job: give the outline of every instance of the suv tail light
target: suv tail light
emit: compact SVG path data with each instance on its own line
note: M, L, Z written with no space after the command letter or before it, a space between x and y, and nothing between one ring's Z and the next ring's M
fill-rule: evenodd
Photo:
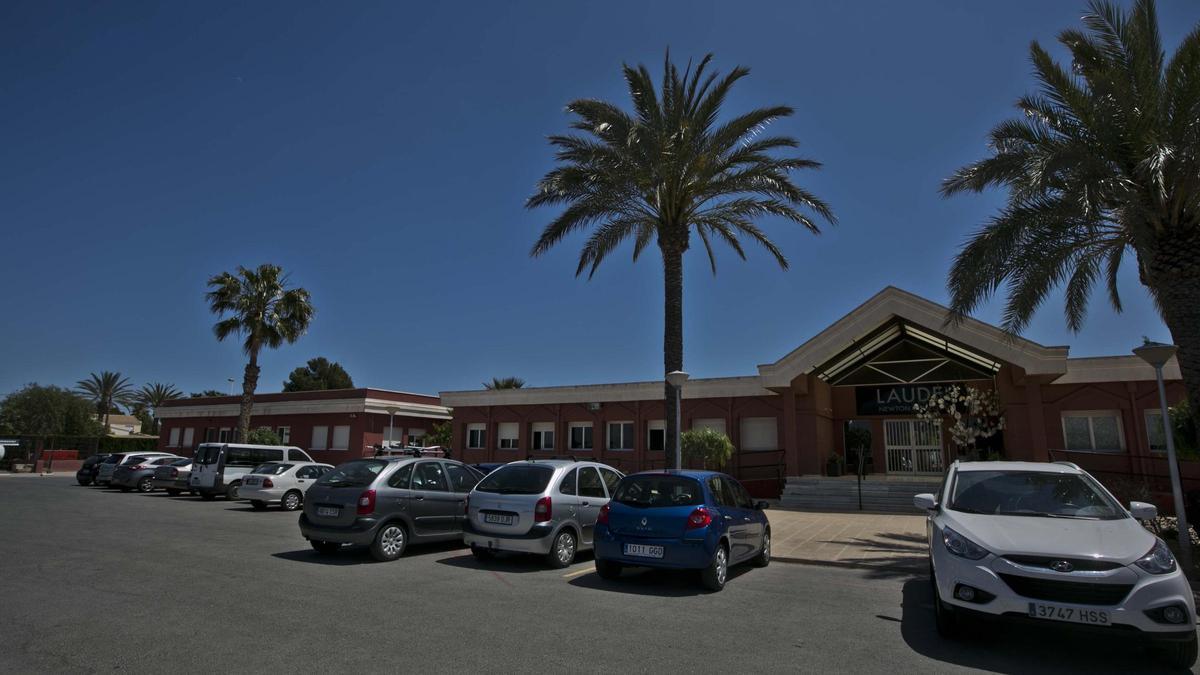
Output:
M273 481L269 478L263 478L262 483L262 488L273 488L274 486ZM373 505L373 499L372 502Z
M711 513L704 507L698 507L690 514L687 521L686 530L698 529L709 526L712 521Z
M149 468L151 468L147 466L143 465L138 464L140 465L135 465L128 468L132 471L138 471Z
M546 496L539 499L535 505L534 514L534 522L547 522L551 520L552 516L552 504L550 496Z
M376 497L376 492L373 488L363 492L360 496L357 503L357 515L368 515L373 513L375 509Z
M610 504L606 503L600 510L597 517L597 524L607 525L609 521Z

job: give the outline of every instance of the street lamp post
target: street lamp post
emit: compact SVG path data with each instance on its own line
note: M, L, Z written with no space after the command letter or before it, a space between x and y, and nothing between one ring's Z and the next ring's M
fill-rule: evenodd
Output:
M681 453L681 417L682 387L689 377L688 373L681 370L676 370L666 374L666 380L674 388L675 404L675 428L674 441L675 451L674 466L677 470L682 468Z
M1175 355L1177 348L1173 345L1157 343L1147 341L1144 345L1133 350L1134 354L1152 366L1155 370L1160 402L1161 415L1167 451L1167 457L1177 523L1179 549L1186 575L1190 578L1192 573L1190 530L1187 521L1173 435L1173 430L1166 395L1163 372L1164 365Z
M388 408L389 420L388 441L387 439L386 447L390 449L393 445L394 441L394 420L395 408Z

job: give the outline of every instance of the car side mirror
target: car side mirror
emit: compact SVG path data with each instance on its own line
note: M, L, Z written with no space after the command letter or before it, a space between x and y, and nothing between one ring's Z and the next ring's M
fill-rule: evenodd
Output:
M755 503L755 509L761 511L766 510L770 507L770 503L767 501L759 501Z
M925 510L934 510L938 507L936 496L930 493L921 493L923 494L918 494L913 497L913 502L916 507Z
M1137 501L1130 501L1130 513L1135 519L1142 520L1152 520L1158 517L1157 507L1153 504Z

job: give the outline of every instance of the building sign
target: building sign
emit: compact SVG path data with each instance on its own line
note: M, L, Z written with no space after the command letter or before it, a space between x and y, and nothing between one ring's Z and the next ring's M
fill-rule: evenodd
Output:
M865 386L855 387L857 415L913 414L915 405L924 404L934 395L939 393L951 384L903 384L879 386Z

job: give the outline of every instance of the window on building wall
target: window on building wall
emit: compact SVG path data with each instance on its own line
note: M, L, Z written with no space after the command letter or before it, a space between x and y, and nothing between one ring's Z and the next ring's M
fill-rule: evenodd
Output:
M588 422L572 422L569 427L570 450L591 450L593 447L593 430L592 423Z
M332 450L348 450L350 441L350 426L346 425L333 426L332 442L330 448Z
M282 444L290 444L290 426L279 426L274 429Z
M467 448L472 449L482 449L486 447L486 425L481 423L469 424L467 430Z
M328 446L328 426L314 426L312 432L312 441L310 445L310 449L315 450L325 450Z
M183 447L188 448L193 447L194 443L195 429L189 427L184 430L182 443Z
M727 435L725 418L698 418L693 421L692 430L709 429L722 434Z
M607 447L611 450L633 450L635 442L635 426L633 422L629 421L620 421L616 422L609 422L607 428Z
M1108 452L1123 452L1124 445L1120 413L1116 411L1066 411L1062 415L1065 449L1075 451Z
M407 432L408 436L408 446L423 447L423 441L426 431L420 428L408 428Z
M776 417L745 417L740 421L740 450L749 451L763 451L779 449L778 440L778 426Z
M205 443L209 443L218 442L218 429L213 427L208 427L204 429L204 437L203 439Z
M218 432L218 442L223 443L232 442L232 428L220 428Z
M533 423L531 432L532 440L531 448L535 450L553 450L555 446L555 440L554 423L546 422L540 422L538 423Z
M170 429L168 442L167 447L178 447L180 438L180 428L175 427Z
M1146 410L1145 417L1149 447L1152 452L1166 452L1166 443L1165 430L1163 424L1161 412L1158 410ZM1177 448L1178 446L1178 439L1176 436Z
M663 451L665 448L665 420L650 420L647 424L647 446L650 451Z
M519 423L511 422L506 422L497 424L497 440L499 449L517 449L518 445Z

